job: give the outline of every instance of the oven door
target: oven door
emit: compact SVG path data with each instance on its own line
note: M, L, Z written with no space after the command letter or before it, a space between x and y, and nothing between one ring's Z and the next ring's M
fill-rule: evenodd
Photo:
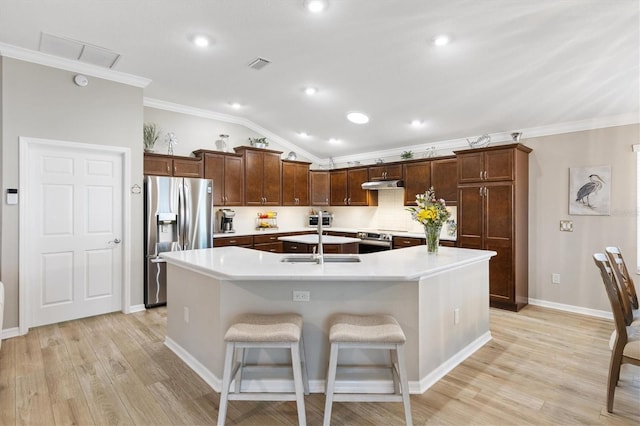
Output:
M364 240L359 242L359 253L362 254L378 252L382 251L391 250L391 241Z

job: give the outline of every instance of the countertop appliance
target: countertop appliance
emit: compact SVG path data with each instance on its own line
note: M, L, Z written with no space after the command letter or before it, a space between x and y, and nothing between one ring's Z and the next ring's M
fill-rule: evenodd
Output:
M235 215L235 211L231 209L219 209L216 214L217 216L217 221L218 225L216 230L223 233L235 233L235 230L233 226L233 222Z
M322 211L322 226L325 227L331 227L333 220L333 214L330 213L326 211ZM310 227L314 227L314 228L318 226L318 219L319 215L317 214L312 214L308 215L308 226Z
M357 233L357 238L362 239L359 243L359 253L369 253L383 251L387 250L391 250L393 237L391 234L385 233L371 232L365 231L361 231Z
M144 181L145 247L144 288L144 303L147 308L166 305L166 265L164 260L157 255L163 252L207 248L213 247L213 185L211 179L147 176Z

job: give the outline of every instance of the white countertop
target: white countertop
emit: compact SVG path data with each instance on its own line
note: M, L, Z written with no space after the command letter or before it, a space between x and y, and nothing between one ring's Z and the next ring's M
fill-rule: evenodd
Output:
M359 256L362 262L354 263L289 263L281 262L282 257L307 257L309 254L279 254L237 247L224 247L161 253L161 257L171 264L224 280L274 281L279 280L289 281L302 279L320 281L415 281L420 278L438 274L460 266L489 260L497 252L480 250L440 247L438 255L428 255L426 245L367 254L351 255L325 255L325 257L340 256Z
M255 235L259 235L302 232L316 232L316 227L295 227L293 228L287 228L255 230L245 232L225 233L214 233L214 238ZM353 228L331 227L323 227L324 231L344 232L355 233L360 231L381 233L390 234L394 236L418 238L425 238L425 234L423 233L410 232L397 230L385 230L365 228ZM444 241L456 241L456 237L441 237L440 239Z
M318 244L319 239L317 234L308 234L306 235L298 235L279 237L278 240L296 243L313 245ZM343 244L356 243L361 241L361 239L357 238L323 235L323 244Z

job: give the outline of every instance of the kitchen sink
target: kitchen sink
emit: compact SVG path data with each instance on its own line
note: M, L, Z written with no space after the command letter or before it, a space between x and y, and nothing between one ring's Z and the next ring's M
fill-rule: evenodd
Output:
M360 256L348 256L324 255L324 263L356 263L361 261ZM317 263L317 259L312 256L289 256L281 259L281 262L290 263Z

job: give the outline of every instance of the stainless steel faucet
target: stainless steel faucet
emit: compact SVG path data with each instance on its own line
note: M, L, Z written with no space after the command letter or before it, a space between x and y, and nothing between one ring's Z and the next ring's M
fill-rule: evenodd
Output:
M322 226L323 220L323 211L320 209L318 212L318 222L317 226L318 238L318 248L316 256L316 261L319 265L324 263L323 244L322 238L323 230Z

